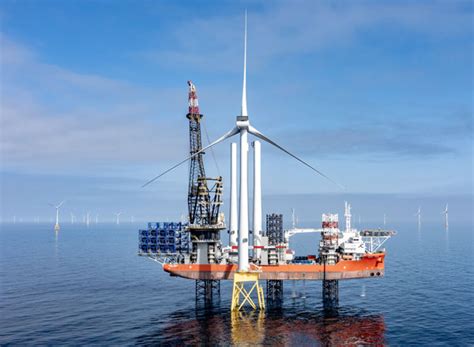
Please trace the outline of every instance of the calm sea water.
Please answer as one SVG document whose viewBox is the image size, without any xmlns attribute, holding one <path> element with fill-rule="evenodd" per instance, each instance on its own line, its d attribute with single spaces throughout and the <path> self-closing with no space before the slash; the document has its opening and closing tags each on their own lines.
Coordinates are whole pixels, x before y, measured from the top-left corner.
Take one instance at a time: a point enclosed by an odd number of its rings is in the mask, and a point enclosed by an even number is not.
<svg viewBox="0 0 474 347">
<path fill-rule="evenodd" d="M 0 343 L 28 345 L 49 344 L 96 344 L 105 345 L 168 344 L 173 345 L 206 344 L 339 345 L 343 344 L 436 345 L 474 345 L 474 290 L 473 227 L 452 225 L 447 234 L 441 225 L 424 225 L 419 234 L 414 225 L 393 225 L 399 234 L 388 241 L 385 278 L 340 282 L 340 308 L 328 316 L 321 307 L 321 282 L 285 282 L 285 298 L 282 306 L 269 309 L 263 314 L 253 313 L 232 315 L 229 310 L 231 288 L 229 282 L 223 282 L 220 297 L 209 307 L 194 301 L 194 281 L 168 277 L 157 263 L 137 256 L 137 230 L 141 225 L 123 224 L 119 226 L 102 224 L 90 226 L 64 224 L 57 236 L 49 224 L 2 224 L 0 232 Z M 293 238 L 294 250 L 315 254 L 317 235 L 298 235 Z"/>
</svg>

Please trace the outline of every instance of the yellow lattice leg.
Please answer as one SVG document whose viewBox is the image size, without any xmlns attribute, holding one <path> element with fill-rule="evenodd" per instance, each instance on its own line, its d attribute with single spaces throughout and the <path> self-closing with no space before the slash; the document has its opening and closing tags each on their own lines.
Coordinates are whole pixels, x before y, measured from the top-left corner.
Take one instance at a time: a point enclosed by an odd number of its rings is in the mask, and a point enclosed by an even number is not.
<svg viewBox="0 0 474 347">
<path fill-rule="evenodd" d="M 233 289 L 231 306 L 231 310 L 240 310 L 246 304 L 250 305 L 255 311 L 258 308 L 252 298 L 252 294 L 254 291 L 257 293 L 258 305 L 260 310 L 264 310 L 265 306 L 263 292 L 263 288 L 259 284 L 258 277 L 259 279 L 259 274 L 256 272 L 236 272 L 234 274 Z M 246 284 L 251 287 L 247 291 Z"/>
</svg>

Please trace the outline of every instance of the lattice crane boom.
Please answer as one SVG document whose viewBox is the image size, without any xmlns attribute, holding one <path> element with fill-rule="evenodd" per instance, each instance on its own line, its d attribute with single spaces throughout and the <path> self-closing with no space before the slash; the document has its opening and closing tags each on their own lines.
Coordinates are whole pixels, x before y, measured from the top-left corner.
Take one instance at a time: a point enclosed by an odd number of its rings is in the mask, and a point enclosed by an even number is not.
<svg viewBox="0 0 474 347">
<path fill-rule="evenodd" d="M 188 95 L 188 112 L 187 117 L 189 121 L 190 157 L 188 195 L 188 203 L 189 223 L 193 225 L 212 225 L 218 223 L 220 207 L 222 203 L 222 192 L 223 188 L 222 177 L 212 178 L 206 177 L 205 168 L 203 158 L 204 152 L 199 152 L 202 150 L 201 121 L 203 116 L 200 112 L 196 87 L 191 81 L 188 81 L 189 90 Z"/>
</svg>

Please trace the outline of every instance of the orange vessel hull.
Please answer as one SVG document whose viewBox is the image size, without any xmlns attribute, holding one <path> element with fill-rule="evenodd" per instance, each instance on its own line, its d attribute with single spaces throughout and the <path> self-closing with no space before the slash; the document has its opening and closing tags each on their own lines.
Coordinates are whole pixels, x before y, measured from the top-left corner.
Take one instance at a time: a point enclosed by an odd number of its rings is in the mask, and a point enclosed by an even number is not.
<svg viewBox="0 0 474 347">
<path fill-rule="evenodd" d="M 336 265 L 306 264 L 266 265 L 258 267 L 260 274 L 259 278 L 263 280 L 336 280 L 373 277 L 380 277 L 384 275 L 384 253 L 378 253 L 374 254 L 367 254 L 359 260 L 340 260 Z M 232 280 L 234 274 L 237 270 L 237 265 L 205 264 L 164 264 L 163 269 L 171 275 L 184 278 L 198 280 Z"/>
</svg>

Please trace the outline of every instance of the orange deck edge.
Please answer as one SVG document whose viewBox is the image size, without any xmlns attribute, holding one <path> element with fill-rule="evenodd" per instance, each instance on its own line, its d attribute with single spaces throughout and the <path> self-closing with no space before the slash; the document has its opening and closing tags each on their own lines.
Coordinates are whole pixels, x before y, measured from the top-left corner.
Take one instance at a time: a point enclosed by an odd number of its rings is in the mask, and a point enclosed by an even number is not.
<svg viewBox="0 0 474 347">
<path fill-rule="evenodd" d="M 367 254 L 360 260 L 355 261 L 351 260 L 342 260 L 334 265 L 307 264 L 267 265 L 259 267 L 260 279 L 267 280 L 304 280 L 341 279 L 363 278 L 372 277 L 380 277 L 384 275 L 384 253 L 377 253 L 375 254 Z M 163 267 L 164 271 L 169 272 L 171 276 L 175 276 L 190 279 L 232 280 L 234 272 L 237 271 L 237 265 L 205 264 L 165 264 Z M 256 267 L 251 270 L 256 270 Z"/>
</svg>

